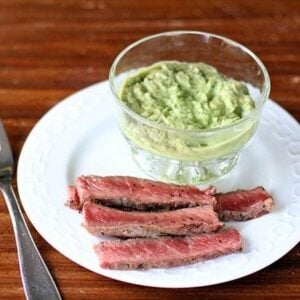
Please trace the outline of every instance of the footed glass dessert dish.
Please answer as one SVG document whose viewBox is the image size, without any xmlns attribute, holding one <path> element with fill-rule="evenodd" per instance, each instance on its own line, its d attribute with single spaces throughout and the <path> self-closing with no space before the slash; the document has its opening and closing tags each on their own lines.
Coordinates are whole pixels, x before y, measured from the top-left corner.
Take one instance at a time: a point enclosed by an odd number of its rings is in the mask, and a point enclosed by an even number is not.
<svg viewBox="0 0 300 300">
<path fill-rule="evenodd" d="M 156 179 L 170 182 L 190 184 L 202 184 L 215 181 L 229 172 L 237 164 L 239 153 L 251 140 L 256 130 L 262 109 L 268 98 L 270 90 L 270 82 L 268 73 L 263 64 L 255 54 L 245 47 L 227 38 L 208 33 L 191 31 L 179 31 L 162 33 L 144 38 L 130 45 L 119 54 L 112 65 L 109 78 L 111 89 L 117 104 L 118 122 L 121 130 L 131 148 L 134 160 L 147 174 Z M 155 107 L 158 117 L 153 116 L 151 105 L 161 104 L 160 93 L 149 91 L 152 87 L 143 83 L 139 84 L 138 80 L 144 80 L 150 72 L 148 67 L 158 63 L 158 69 L 163 65 L 159 62 L 168 62 L 171 67 L 176 63 L 189 63 L 194 73 L 211 72 L 195 68 L 196 64 L 203 63 L 217 72 L 216 77 L 225 79 L 218 86 L 214 83 L 214 96 L 208 95 L 206 106 L 210 109 L 203 110 L 201 120 L 211 120 L 201 127 L 197 124 L 184 127 L 185 120 L 182 112 L 177 122 L 172 109 L 184 109 L 184 105 L 173 104 L 168 106 L 168 96 L 164 95 L 165 107 L 159 106 Z M 240 85 L 253 104 L 252 108 L 244 114 L 240 106 L 235 104 L 240 102 Z M 174 76 L 177 86 L 184 86 L 184 78 L 193 82 L 193 77 L 189 74 L 185 77 L 179 71 Z M 129 86 L 128 81 L 131 85 L 138 82 L 138 89 L 134 86 L 126 91 L 129 101 L 124 101 L 125 88 Z M 149 79 L 163 78 L 164 74 L 155 74 Z M 228 97 L 232 98 L 229 106 L 222 103 L 221 98 L 226 102 Z M 198 99 L 196 90 L 193 94 L 196 108 Z M 159 81 L 153 81 L 154 87 L 162 88 Z M 219 126 L 209 126 L 217 121 L 221 120 Z M 189 95 L 186 85 L 183 95 Z M 232 112 L 227 112 L 233 104 L 235 105 Z M 225 84 L 229 83 L 232 89 L 230 91 Z M 167 122 L 172 122 L 177 126 L 170 126 Z M 136 97 L 138 102 L 129 102 Z M 223 116 L 217 117 L 216 110 Z M 190 101 L 183 96 L 182 101 Z M 197 122 L 197 112 L 195 112 L 195 122 Z M 209 80 L 205 73 L 204 80 Z M 173 85 L 166 88 L 173 89 Z M 190 118 L 189 112 L 186 118 Z M 203 94 L 199 99 L 203 99 Z"/>
</svg>

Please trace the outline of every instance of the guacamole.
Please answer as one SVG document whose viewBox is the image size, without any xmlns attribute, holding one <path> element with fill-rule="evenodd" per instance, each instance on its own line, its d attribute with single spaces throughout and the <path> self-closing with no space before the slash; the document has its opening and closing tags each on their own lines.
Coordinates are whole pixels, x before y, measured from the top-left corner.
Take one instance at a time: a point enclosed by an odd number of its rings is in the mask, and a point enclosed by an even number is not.
<svg viewBox="0 0 300 300">
<path fill-rule="evenodd" d="M 119 98 L 124 104 L 139 115 L 157 124 L 168 126 L 170 130 L 146 124 L 125 113 L 120 120 L 121 129 L 130 143 L 135 145 L 154 154 L 178 160 L 193 161 L 207 161 L 215 159 L 220 159 L 237 152 L 246 144 L 254 133 L 257 125 L 257 118 L 250 118 L 234 126 L 211 132 L 201 132 L 201 130 L 208 129 L 220 128 L 233 123 L 241 119 L 254 109 L 255 105 L 245 84 L 228 77 L 220 73 L 213 67 L 203 63 L 191 63 L 172 61 L 162 61 L 151 66 L 140 69 L 127 75 L 119 91 Z M 185 131 L 177 131 L 172 129 L 188 129 Z"/>
<path fill-rule="evenodd" d="M 202 129 L 217 128 L 237 121 L 242 118 L 255 108 L 254 103 L 245 84 L 227 77 L 220 73 L 213 67 L 203 63 L 191 63 L 172 61 L 164 61 L 142 69 L 127 77 L 122 86 L 120 92 L 120 98 L 126 105 L 138 114 L 143 117 L 150 120 L 170 127 L 184 129 Z"/>
</svg>

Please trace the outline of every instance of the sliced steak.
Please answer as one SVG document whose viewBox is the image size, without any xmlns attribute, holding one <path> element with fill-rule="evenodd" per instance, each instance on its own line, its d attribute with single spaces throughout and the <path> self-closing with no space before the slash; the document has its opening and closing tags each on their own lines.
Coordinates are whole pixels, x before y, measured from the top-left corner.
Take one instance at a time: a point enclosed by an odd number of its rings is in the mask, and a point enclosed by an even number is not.
<svg viewBox="0 0 300 300">
<path fill-rule="evenodd" d="M 249 190 L 238 190 L 234 192 L 215 194 L 215 187 L 210 187 L 205 190 L 201 190 L 193 186 L 169 184 L 145 179 L 141 179 L 133 177 L 117 176 L 100 177 L 98 176 L 82 176 L 77 179 L 76 187 L 69 187 L 69 198 L 67 202 L 68 206 L 74 209 L 81 210 L 84 202 L 91 200 L 96 201 L 104 205 L 120 207 L 125 210 L 133 209 L 138 210 L 171 210 L 179 208 L 190 207 L 202 205 L 211 205 L 216 209 L 222 221 L 241 221 L 256 218 L 270 212 L 274 204 L 271 196 L 265 191 L 263 187 L 259 187 Z"/>
<path fill-rule="evenodd" d="M 139 210 L 160 209 L 170 209 L 195 206 L 200 205 L 216 205 L 216 200 L 214 196 L 215 192 L 215 188 L 211 187 L 201 190 L 193 186 L 168 184 L 151 180 L 125 176 L 109 176 L 105 177 L 95 176 L 82 176 L 77 178 L 76 185 L 77 194 L 73 195 L 73 189 L 71 188 L 72 193 L 68 202 L 69 206 L 76 209 L 81 209 L 83 203 L 88 200 L 96 200 L 106 205 L 117 206 L 121 206 L 124 208 L 131 208 Z"/>
<path fill-rule="evenodd" d="M 215 233 L 198 235 L 185 237 L 163 237 L 152 239 L 134 239 L 111 241 L 106 241 L 98 244 L 95 249 L 100 261 L 100 267 L 110 269 L 137 269 L 164 268 L 188 264 L 236 252 L 242 250 L 242 244 L 241 237 L 238 231 L 233 228 Z"/>
<path fill-rule="evenodd" d="M 228 221 L 233 220 L 238 221 L 242 221 L 256 218 L 262 215 L 269 213 L 274 205 L 272 197 L 267 193 L 263 187 L 257 187 L 250 190 L 239 190 L 232 192 L 221 194 L 217 194 L 216 196 L 218 204 L 217 205 L 217 209 L 220 219 L 224 221 Z"/>
<path fill-rule="evenodd" d="M 92 235 L 104 235 L 124 237 L 153 237 L 163 235 L 188 235 L 213 232 L 219 230 L 224 224 L 218 220 L 218 216 L 211 205 L 201 206 L 196 207 L 179 209 L 171 211 L 157 212 L 124 211 L 113 208 L 106 207 L 92 202 L 86 202 L 83 206 L 84 226 Z"/>
</svg>

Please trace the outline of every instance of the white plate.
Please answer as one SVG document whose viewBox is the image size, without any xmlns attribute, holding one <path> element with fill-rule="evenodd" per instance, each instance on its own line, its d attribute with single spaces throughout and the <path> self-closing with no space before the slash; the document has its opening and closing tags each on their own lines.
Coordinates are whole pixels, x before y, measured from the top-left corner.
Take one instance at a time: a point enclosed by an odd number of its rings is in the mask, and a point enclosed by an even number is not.
<svg viewBox="0 0 300 300">
<path fill-rule="evenodd" d="M 116 271 L 101 269 L 96 256 L 93 251 L 93 245 L 104 238 L 96 238 L 88 234 L 81 225 L 82 216 L 64 206 L 67 196 L 67 186 L 73 184 L 77 176 L 84 174 L 145 176 L 134 163 L 131 157 L 129 148 L 118 130 L 114 117 L 113 100 L 107 82 L 103 82 L 76 93 L 50 110 L 38 123 L 30 134 L 24 146 L 20 157 L 18 169 L 18 186 L 23 206 L 30 220 L 38 232 L 56 249 L 71 260 L 84 267 L 102 275 L 126 282 L 148 286 L 173 288 L 206 286 L 236 279 L 257 271 L 276 261 L 296 245 L 300 239 L 300 131 L 298 123 L 285 111 L 272 101 L 268 102 L 264 110 L 261 123 L 252 143 L 242 154 L 237 166 L 226 178 L 216 183 L 219 192 L 262 185 L 273 195 L 276 205 L 272 213 L 255 220 L 233 224 L 242 234 L 244 242 L 244 249 L 242 253 L 230 255 L 186 266 L 167 269 L 156 269 L 145 271 Z"/>
</svg>

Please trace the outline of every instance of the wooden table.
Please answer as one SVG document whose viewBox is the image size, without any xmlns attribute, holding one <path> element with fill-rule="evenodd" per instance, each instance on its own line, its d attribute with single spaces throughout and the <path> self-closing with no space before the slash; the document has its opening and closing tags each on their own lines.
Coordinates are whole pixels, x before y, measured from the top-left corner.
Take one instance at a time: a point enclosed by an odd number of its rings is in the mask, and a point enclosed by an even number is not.
<svg viewBox="0 0 300 300">
<path fill-rule="evenodd" d="M 150 1 L 92 0 L 73 1 L 69 0 L 12 0 L 8 1 L 2 0 L 0 4 L 0 115 L 7 129 L 15 157 L 18 158 L 22 146 L 31 129 L 45 112 L 65 97 L 86 86 L 107 79 L 110 65 L 120 50 L 138 38 L 154 33 L 171 30 L 189 29 L 212 32 L 227 36 L 244 44 L 255 52 L 262 59 L 270 73 L 272 84 L 271 98 L 275 100 L 299 120 L 300 112 L 300 1 L 225 1 L 172 1 L 154 0 Z M 299 245 L 278 261 L 262 271 L 235 281 L 211 287 L 172 290 L 141 287 L 112 280 L 86 270 L 67 259 L 47 244 L 30 224 L 31 232 L 65 299 L 249 299 L 300 299 L 300 249 Z M 25 299 L 19 274 L 15 243 L 10 221 L 4 201 L 0 201 L 0 299 Z"/>
</svg>

